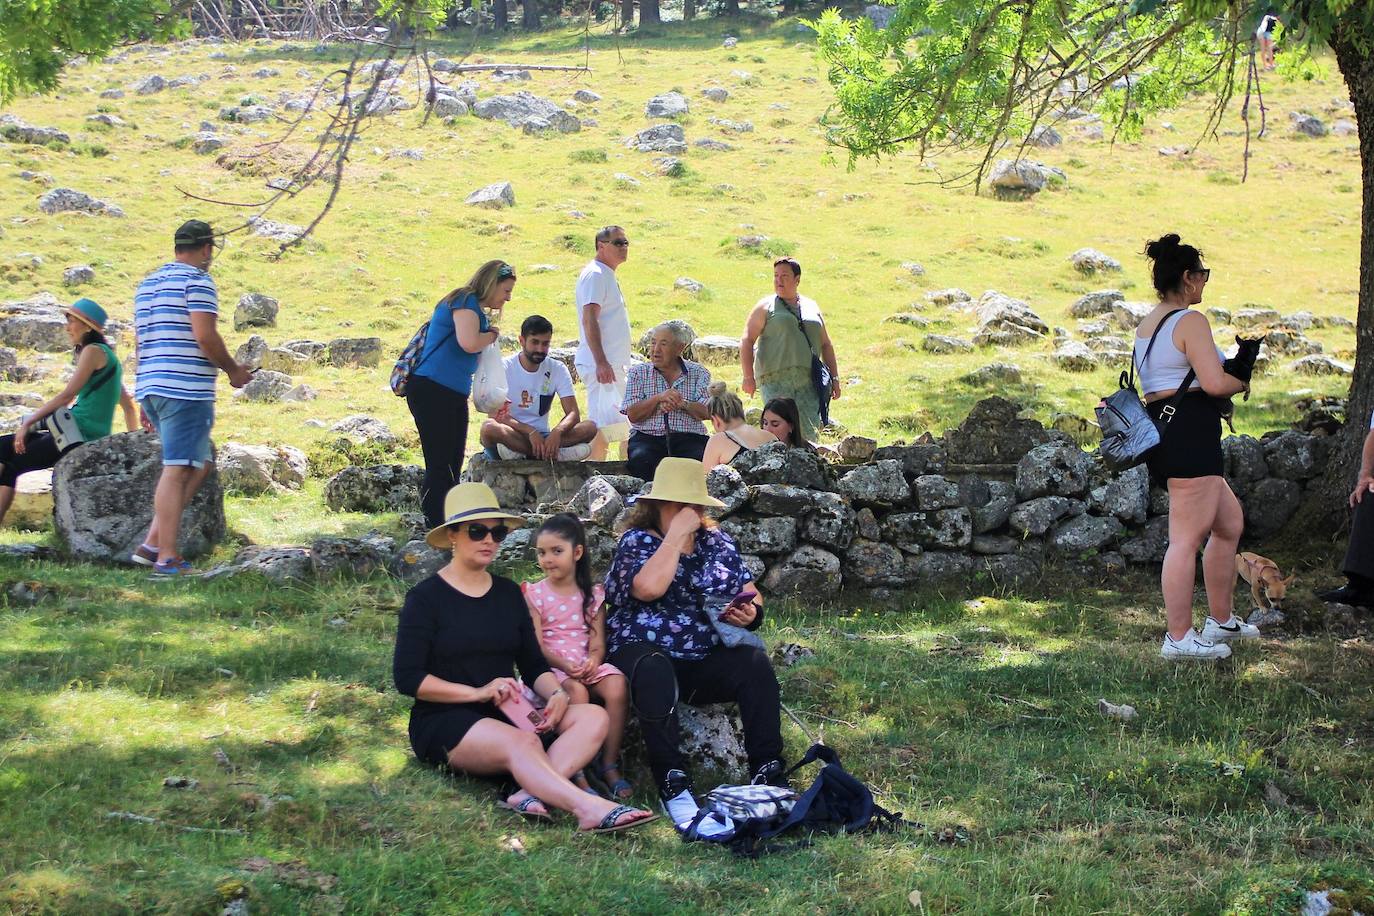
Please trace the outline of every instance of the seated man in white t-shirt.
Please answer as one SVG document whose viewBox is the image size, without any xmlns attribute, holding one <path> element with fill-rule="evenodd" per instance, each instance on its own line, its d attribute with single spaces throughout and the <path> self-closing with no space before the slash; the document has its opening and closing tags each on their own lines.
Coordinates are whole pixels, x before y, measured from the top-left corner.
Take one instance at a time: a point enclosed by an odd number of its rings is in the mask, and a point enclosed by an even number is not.
<svg viewBox="0 0 1374 916">
<path fill-rule="evenodd" d="M 521 351 L 504 359 L 509 401 L 507 407 L 483 422 L 480 432 L 480 443 L 502 460 L 525 459 L 579 461 L 590 455 L 592 440 L 598 431 L 595 423 L 581 420 L 570 372 L 561 361 L 548 358 L 553 331 L 551 323 L 543 316 L 533 315 L 525 318 L 520 331 Z M 550 430 L 548 415 L 556 396 L 560 400 L 564 414 L 562 420 Z"/>
</svg>

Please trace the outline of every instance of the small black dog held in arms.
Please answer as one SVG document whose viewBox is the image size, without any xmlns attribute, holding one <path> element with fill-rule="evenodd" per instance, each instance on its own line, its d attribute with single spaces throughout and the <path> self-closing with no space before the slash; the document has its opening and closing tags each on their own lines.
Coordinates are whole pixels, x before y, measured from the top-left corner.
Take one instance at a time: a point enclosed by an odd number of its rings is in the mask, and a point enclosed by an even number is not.
<svg viewBox="0 0 1374 916">
<path fill-rule="evenodd" d="M 1247 387 L 1242 400 L 1248 400 L 1250 392 L 1248 388 L 1262 341 L 1261 339 L 1243 339 L 1237 335 L 1236 340 L 1238 347 L 1237 353 L 1223 362 L 1223 368 L 1226 373 L 1246 383 Z M 1231 397 L 1213 398 L 1231 433 L 1235 432 L 1232 420 L 1235 410 L 1235 406 Z"/>
</svg>

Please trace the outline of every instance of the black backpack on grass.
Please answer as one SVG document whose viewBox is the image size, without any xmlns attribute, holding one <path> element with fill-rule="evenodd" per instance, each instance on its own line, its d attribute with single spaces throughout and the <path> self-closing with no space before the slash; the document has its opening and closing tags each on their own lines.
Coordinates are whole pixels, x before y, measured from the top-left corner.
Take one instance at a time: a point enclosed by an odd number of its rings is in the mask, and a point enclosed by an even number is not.
<svg viewBox="0 0 1374 916">
<path fill-rule="evenodd" d="M 735 833 L 729 844 L 737 855 L 753 858 L 788 847 L 765 842 L 786 832 L 798 830 L 806 834 L 843 832 L 852 833 L 892 831 L 901 826 L 922 826 L 904 820 L 900 812 L 893 813 L 877 805 L 869 788 L 843 768 L 834 750 L 822 744 L 813 744 L 803 757 L 785 774 L 788 779 L 804 766 L 819 760 L 824 764 L 810 787 L 793 801 L 785 815 L 735 820 Z M 808 840 L 802 839 L 797 845 L 808 845 Z"/>
</svg>

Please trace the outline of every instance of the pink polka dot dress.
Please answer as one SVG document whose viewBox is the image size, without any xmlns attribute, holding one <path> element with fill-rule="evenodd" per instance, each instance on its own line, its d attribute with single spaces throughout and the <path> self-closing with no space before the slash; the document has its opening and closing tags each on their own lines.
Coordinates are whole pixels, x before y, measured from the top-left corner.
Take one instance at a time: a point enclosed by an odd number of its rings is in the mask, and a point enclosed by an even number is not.
<svg viewBox="0 0 1374 916">
<path fill-rule="evenodd" d="M 527 584 L 524 589 L 526 600 L 538 613 L 541 624 L 543 644 L 552 652 L 578 665 L 588 657 L 590 634 L 584 615 L 581 593 L 566 596 L 554 592 L 547 579 Z M 597 669 L 590 683 L 595 683 L 608 676 L 622 673 L 616 666 L 604 662 Z M 596 584 L 593 591 L 594 606 L 600 607 L 604 599 L 603 585 Z M 551 668 L 560 683 L 569 677 L 566 673 L 556 668 Z"/>
</svg>

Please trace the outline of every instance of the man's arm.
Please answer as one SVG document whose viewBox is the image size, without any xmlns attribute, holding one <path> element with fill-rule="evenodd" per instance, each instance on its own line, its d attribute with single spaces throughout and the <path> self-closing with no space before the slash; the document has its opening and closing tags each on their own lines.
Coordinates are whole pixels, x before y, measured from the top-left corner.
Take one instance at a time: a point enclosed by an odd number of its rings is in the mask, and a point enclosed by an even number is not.
<svg viewBox="0 0 1374 916">
<path fill-rule="evenodd" d="M 826 326 L 822 321 L 821 330 L 821 358 L 831 374 L 831 395 L 833 399 L 839 399 L 841 390 L 835 352 Z"/>
<path fill-rule="evenodd" d="M 667 391 L 626 405 L 625 414 L 630 423 L 643 423 L 659 412 Z"/>
<path fill-rule="evenodd" d="M 612 384 L 615 380 L 614 368 L 610 366 L 603 349 L 599 319 L 601 307 L 599 303 L 591 302 L 583 306 L 583 335 L 595 363 L 596 381 L 603 384 Z"/>
<path fill-rule="evenodd" d="M 1374 492 L 1374 428 L 1367 434 L 1363 444 L 1360 470 L 1358 479 L 1349 499 L 1349 504 L 1353 507 L 1361 502 L 1367 493 Z"/>
<path fill-rule="evenodd" d="M 248 368 L 240 364 L 228 353 L 227 348 L 217 329 L 217 316 L 216 312 L 200 311 L 190 311 L 190 318 L 194 337 L 200 349 L 208 360 L 226 373 L 233 387 L 240 388 L 247 384 L 253 375 Z"/>
<path fill-rule="evenodd" d="M 557 433 L 560 437 L 568 432 L 580 422 L 580 412 L 575 395 L 570 395 L 559 398 L 564 414 L 562 420 L 552 429 L 551 433 Z"/>
<path fill-rule="evenodd" d="M 740 345 L 740 359 L 742 374 L 742 389 L 748 397 L 754 395 L 757 389 L 754 374 L 754 349 L 756 341 L 763 331 L 766 321 L 766 305 L 760 304 L 755 306 L 748 317 Z"/>
</svg>

